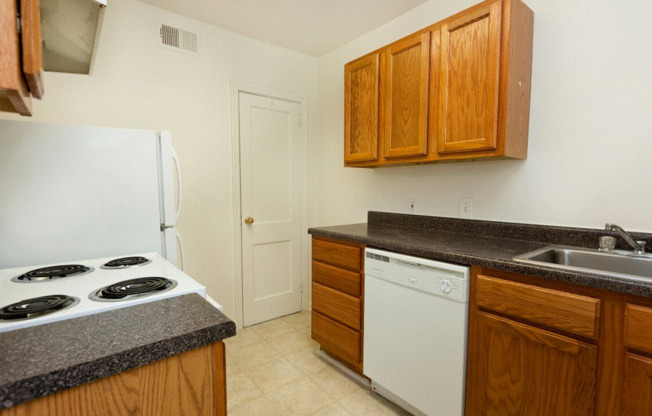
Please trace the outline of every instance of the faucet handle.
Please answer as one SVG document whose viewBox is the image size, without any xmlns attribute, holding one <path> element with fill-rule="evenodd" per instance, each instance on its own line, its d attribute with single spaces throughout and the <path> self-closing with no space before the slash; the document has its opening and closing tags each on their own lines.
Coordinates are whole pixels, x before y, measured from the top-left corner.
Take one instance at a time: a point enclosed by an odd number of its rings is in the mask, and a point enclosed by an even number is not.
<svg viewBox="0 0 652 416">
<path fill-rule="evenodd" d="M 640 246 L 642 251 L 645 252 L 646 242 L 645 240 L 636 240 L 636 244 L 637 242 Z"/>
<path fill-rule="evenodd" d="M 601 236 L 599 239 L 599 251 L 607 252 L 611 251 L 615 249 L 616 242 L 616 238 L 609 236 Z"/>
</svg>

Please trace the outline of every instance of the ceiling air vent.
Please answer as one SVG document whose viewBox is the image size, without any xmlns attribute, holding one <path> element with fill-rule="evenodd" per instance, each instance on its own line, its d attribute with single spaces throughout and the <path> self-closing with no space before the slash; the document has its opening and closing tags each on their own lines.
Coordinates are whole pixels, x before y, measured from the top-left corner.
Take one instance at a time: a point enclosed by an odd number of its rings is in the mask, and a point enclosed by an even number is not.
<svg viewBox="0 0 652 416">
<path fill-rule="evenodd" d="M 161 24 L 159 35 L 159 46 L 164 48 L 194 55 L 197 55 L 198 51 L 197 44 L 197 34 L 192 32 L 181 29 L 165 24 Z"/>
</svg>

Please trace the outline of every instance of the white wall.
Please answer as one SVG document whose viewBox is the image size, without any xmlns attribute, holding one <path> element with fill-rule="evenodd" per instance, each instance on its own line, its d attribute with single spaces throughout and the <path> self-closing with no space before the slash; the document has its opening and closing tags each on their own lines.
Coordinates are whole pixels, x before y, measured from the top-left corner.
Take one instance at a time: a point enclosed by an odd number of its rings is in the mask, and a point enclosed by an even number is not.
<svg viewBox="0 0 652 416">
<path fill-rule="evenodd" d="M 254 40 L 232 32 L 166 12 L 142 3 L 129 0 L 109 0 L 93 76 L 45 73 L 45 99 L 34 104 L 34 121 L 171 131 L 174 145 L 179 155 L 183 174 L 183 210 L 177 227 L 185 240 L 187 273 L 206 286 L 210 295 L 223 305 L 226 314 L 235 318 L 233 226 L 231 100 L 230 81 L 275 89 L 308 99 L 308 118 L 317 113 L 317 59 L 313 57 Z M 199 33 L 200 57 L 194 57 L 157 47 L 158 26 L 163 22 Z M 20 118 L 2 113 L 2 118 Z"/>
<path fill-rule="evenodd" d="M 473 0 L 431 0 L 391 22 L 320 58 L 319 63 L 319 131 L 310 145 L 309 200 L 310 226 L 322 226 L 365 221 L 367 210 L 408 212 L 408 199 L 414 198 L 418 214 L 458 217 L 460 198 L 473 198 L 473 217 L 479 219 L 603 228 L 605 222 L 614 222 L 629 230 L 652 231 L 652 182 L 649 175 L 652 164 L 652 78 L 652 3 L 646 0 L 624 2 L 579 0 L 524 0 L 535 14 L 532 93 L 528 159 L 524 161 L 499 161 L 371 169 L 343 168 L 343 67 L 345 63 L 477 3 Z"/>
</svg>

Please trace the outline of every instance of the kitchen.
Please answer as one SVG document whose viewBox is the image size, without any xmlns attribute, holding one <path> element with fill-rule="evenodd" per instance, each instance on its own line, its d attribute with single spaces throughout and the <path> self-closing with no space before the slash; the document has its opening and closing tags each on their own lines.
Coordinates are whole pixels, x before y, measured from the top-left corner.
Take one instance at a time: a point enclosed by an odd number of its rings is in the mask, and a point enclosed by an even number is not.
<svg viewBox="0 0 652 416">
<path fill-rule="evenodd" d="M 184 213 L 177 222 L 186 246 L 187 273 L 201 283 L 239 325 L 235 236 L 234 163 L 231 83 L 251 85 L 306 98 L 307 148 L 304 228 L 366 222 L 368 210 L 450 217 L 458 217 L 460 199 L 473 199 L 472 217 L 476 219 L 578 227 L 598 228 L 611 221 L 629 230 L 650 232 L 650 188 L 641 177 L 652 153 L 652 144 L 643 133 L 649 132 L 650 86 L 650 32 L 647 22 L 652 13 L 647 1 L 609 4 L 526 1 L 535 15 L 528 159 L 366 169 L 342 168 L 343 64 L 475 4 L 470 1 L 429 1 L 344 45 L 316 57 L 275 46 L 141 3 L 117 0 L 107 7 L 92 77 L 45 73 L 46 94 L 43 101 L 35 101 L 33 121 L 137 129 L 171 131 L 184 173 Z M 201 41 L 199 56 L 182 55 L 156 47 L 155 34 L 162 21 L 197 32 Z M 304 283 L 309 287 L 309 235 L 304 234 Z M 309 291 L 304 291 L 303 309 L 310 307 Z M 21 119 L 3 112 L 0 118 Z"/>
</svg>

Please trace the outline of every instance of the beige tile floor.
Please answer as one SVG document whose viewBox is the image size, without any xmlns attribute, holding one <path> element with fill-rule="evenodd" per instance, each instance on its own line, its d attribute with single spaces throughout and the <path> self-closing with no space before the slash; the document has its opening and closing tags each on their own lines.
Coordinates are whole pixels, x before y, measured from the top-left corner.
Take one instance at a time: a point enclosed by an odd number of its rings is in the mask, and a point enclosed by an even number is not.
<svg viewBox="0 0 652 416">
<path fill-rule="evenodd" d="M 225 340 L 227 369 L 227 400 L 229 416 L 247 415 L 286 416 L 328 416 L 405 415 L 409 414 L 357 382 L 318 356 L 319 345 L 310 338 L 310 313 L 305 311 L 243 329 L 234 337 Z"/>
</svg>

